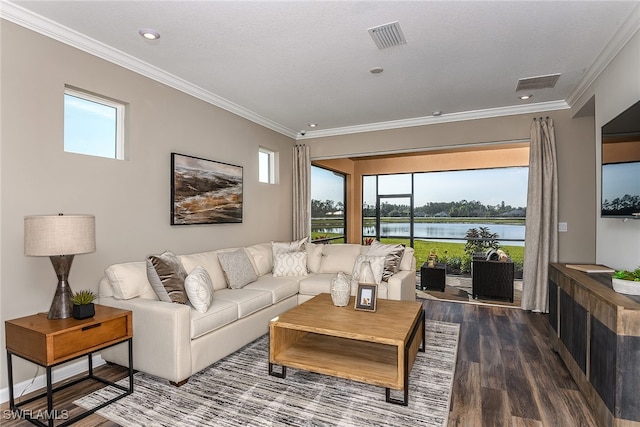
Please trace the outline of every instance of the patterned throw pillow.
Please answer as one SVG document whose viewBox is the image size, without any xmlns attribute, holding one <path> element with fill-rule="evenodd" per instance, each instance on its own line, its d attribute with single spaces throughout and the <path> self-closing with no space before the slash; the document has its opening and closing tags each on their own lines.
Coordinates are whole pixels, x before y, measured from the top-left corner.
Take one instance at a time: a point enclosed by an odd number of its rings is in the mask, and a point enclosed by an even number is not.
<svg viewBox="0 0 640 427">
<path fill-rule="evenodd" d="M 356 280 L 360 277 L 361 270 L 362 266 L 365 261 L 369 261 L 371 266 L 375 281 L 376 285 L 381 283 L 384 270 L 385 260 L 385 256 L 381 256 L 359 255 L 356 259 L 353 269 L 352 274 L 352 278 Z"/>
<path fill-rule="evenodd" d="M 275 255 L 274 262 L 273 275 L 274 277 L 295 276 L 307 276 L 307 253 L 303 251 L 299 252 L 294 252 L 279 254 Z"/>
<path fill-rule="evenodd" d="M 387 281 L 391 276 L 399 271 L 400 265 L 404 250 L 404 246 L 400 244 L 383 244 L 374 239 L 367 253 L 370 256 L 385 256 L 385 264 L 382 279 L 383 281 Z"/>
<path fill-rule="evenodd" d="M 217 253 L 218 258 L 226 279 L 228 286 L 233 289 L 238 289 L 242 288 L 248 284 L 257 280 L 257 275 L 251 262 L 244 248 L 239 249 L 231 252 L 221 252 Z"/>
<path fill-rule="evenodd" d="M 185 288 L 189 301 L 195 310 L 201 313 L 205 313 L 211 304 L 214 290 L 211 279 L 206 269 L 201 266 L 196 266 L 188 275 L 185 280 Z"/>
<path fill-rule="evenodd" d="M 184 286 L 184 282 L 187 274 L 179 258 L 172 252 L 166 251 L 161 254 L 149 256 L 146 261 L 147 267 L 147 277 L 149 282 L 161 301 L 184 304 L 188 301 Z"/>
</svg>

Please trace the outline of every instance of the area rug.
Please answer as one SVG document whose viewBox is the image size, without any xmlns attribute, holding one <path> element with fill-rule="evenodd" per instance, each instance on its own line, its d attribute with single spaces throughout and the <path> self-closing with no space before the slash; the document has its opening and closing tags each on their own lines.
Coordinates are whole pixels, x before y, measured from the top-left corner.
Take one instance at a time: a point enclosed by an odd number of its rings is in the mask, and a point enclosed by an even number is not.
<svg viewBox="0 0 640 427">
<path fill-rule="evenodd" d="M 426 320 L 426 352 L 419 352 L 409 379 L 409 403 L 407 407 L 385 402 L 385 388 L 289 368 L 285 380 L 268 375 L 268 335 L 262 337 L 190 378 L 188 383 L 179 388 L 172 386 L 165 380 L 143 373 L 135 373 L 134 393 L 98 411 L 100 415 L 123 426 L 372 426 L 447 426 L 458 347 L 459 324 Z M 111 387 L 105 387 L 73 403 L 86 408 L 94 407 L 118 393 Z M 125 386 L 128 379 L 119 382 Z"/>
</svg>

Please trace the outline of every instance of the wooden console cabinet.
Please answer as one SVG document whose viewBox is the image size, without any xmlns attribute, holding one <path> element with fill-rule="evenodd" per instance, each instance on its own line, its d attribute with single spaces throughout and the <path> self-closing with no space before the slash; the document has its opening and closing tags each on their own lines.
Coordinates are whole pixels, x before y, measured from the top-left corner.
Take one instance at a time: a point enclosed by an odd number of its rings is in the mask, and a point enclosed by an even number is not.
<svg viewBox="0 0 640 427">
<path fill-rule="evenodd" d="M 603 426 L 640 427 L 640 296 L 627 296 L 614 291 L 611 284 L 611 275 L 607 273 L 586 273 L 568 268 L 563 264 L 551 264 L 549 270 L 549 318 L 552 344 L 563 360 L 572 376 L 591 406 L 598 424 Z"/>
</svg>

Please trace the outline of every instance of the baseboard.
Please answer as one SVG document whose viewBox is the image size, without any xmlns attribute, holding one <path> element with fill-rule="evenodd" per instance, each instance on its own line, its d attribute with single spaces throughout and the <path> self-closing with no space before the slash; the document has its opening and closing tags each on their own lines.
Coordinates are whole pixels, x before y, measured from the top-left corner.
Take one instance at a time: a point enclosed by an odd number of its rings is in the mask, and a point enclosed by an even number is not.
<svg viewBox="0 0 640 427">
<path fill-rule="evenodd" d="M 88 371 L 88 363 L 86 358 L 80 358 L 78 360 L 53 368 L 52 373 L 52 379 L 53 383 L 59 382 L 78 374 Z M 24 391 L 24 395 L 46 387 L 46 379 L 45 368 L 41 367 L 40 370 L 42 374 L 37 376 L 34 380 L 28 379 L 17 384 L 14 384 L 14 398 L 17 399 Z M 4 403 L 9 401 L 9 386 L 0 390 L 0 404 Z M 102 359 L 100 355 L 93 355 L 92 358 L 94 368 L 105 364 L 106 362 Z"/>
</svg>

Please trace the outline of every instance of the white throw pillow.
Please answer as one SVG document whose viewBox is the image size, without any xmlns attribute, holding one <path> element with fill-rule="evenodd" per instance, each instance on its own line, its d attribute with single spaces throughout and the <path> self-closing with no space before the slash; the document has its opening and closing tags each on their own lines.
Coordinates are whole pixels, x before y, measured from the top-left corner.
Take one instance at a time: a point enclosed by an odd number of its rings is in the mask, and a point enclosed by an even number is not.
<svg viewBox="0 0 640 427">
<path fill-rule="evenodd" d="M 147 278 L 146 266 L 146 262 L 132 262 L 115 264 L 110 266 L 105 269 L 105 274 L 113 291 L 114 299 L 125 300 L 137 297 L 142 297 L 152 299 L 158 299 Z M 152 295 L 151 298 L 147 295 Z"/>
<path fill-rule="evenodd" d="M 304 250 L 300 252 L 294 252 L 281 254 L 277 254 L 274 259 L 273 277 L 296 276 L 307 276 L 307 254 Z"/>
<path fill-rule="evenodd" d="M 214 290 L 211 279 L 205 268 L 201 266 L 197 266 L 193 271 L 191 271 L 185 279 L 185 288 L 189 301 L 195 310 L 202 313 L 206 312 L 211 304 Z"/>
<path fill-rule="evenodd" d="M 404 251 L 404 247 L 400 244 L 382 244 L 375 239 L 370 246 L 367 255 L 374 256 L 385 256 L 385 265 L 382 280 L 387 281 L 394 274 L 400 270 L 400 264 Z"/>
<path fill-rule="evenodd" d="M 384 272 L 385 256 L 379 256 L 359 255 L 356 259 L 352 273 L 352 277 L 354 280 L 358 280 L 362 266 L 365 261 L 369 261 L 371 266 L 375 281 L 376 284 L 380 284 L 382 280 L 383 270 Z"/>
<path fill-rule="evenodd" d="M 257 281 L 257 275 L 251 262 L 244 248 L 243 248 L 230 252 L 219 252 L 217 255 L 228 285 L 231 289 L 239 289 L 252 282 Z"/>
<path fill-rule="evenodd" d="M 276 242 L 272 241 L 272 250 L 274 257 L 278 254 L 296 252 L 303 251 L 308 240 L 308 236 L 297 241 L 285 242 Z"/>
</svg>

